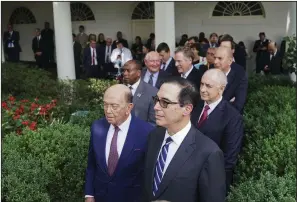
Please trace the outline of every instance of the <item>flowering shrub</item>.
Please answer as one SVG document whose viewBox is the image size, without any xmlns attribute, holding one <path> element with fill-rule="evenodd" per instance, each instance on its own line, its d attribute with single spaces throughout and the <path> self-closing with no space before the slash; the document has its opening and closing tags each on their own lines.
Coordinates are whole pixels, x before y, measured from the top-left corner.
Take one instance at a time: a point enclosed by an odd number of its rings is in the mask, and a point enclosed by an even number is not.
<svg viewBox="0 0 297 202">
<path fill-rule="evenodd" d="M 37 126 L 46 124 L 52 122 L 53 111 L 56 106 L 56 100 L 52 100 L 50 103 L 42 104 L 39 101 L 37 97 L 32 101 L 25 99 L 19 101 L 14 97 L 10 95 L 6 101 L 2 101 L 1 105 L 2 113 L 2 130 L 4 134 L 6 134 L 14 131 L 21 135 L 24 128 L 28 128 L 33 131 L 37 129 Z"/>
</svg>

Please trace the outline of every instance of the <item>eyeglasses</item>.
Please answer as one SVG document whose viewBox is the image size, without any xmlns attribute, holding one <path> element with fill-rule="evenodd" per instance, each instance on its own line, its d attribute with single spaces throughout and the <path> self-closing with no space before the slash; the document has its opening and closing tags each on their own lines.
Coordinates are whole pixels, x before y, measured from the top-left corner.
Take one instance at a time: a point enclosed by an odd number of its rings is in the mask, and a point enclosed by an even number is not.
<svg viewBox="0 0 297 202">
<path fill-rule="evenodd" d="M 167 108 L 169 104 L 180 104 L 178 102 L 174 102 L 163 100 L 164 99 L 159 99 L 159 97 L 157 96 L 153 96 L 152 98 L 155 106 L 158 101 L 160 105 L 162 108 Z"/>
</svg>

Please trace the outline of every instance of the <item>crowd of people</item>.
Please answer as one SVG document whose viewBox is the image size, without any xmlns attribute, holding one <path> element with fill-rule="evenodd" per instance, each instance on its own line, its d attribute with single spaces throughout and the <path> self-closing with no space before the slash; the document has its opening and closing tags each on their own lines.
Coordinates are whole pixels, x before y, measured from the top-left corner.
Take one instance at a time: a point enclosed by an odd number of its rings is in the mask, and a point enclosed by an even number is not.
<svg viewBox="0 0 297 202">
<path fill-rule="evenodd" d="M 223 202 L 230 189 L 233 181 L 233 174 L 243 142 L 244 131 L 243 114 L 247 95 L 248 81 L 245 69 L 245 62 L 246 52 L 242 43 L 236 44 L 231 35 L 226 34 L 219 36 L 215 33 L 211 34 L 208 41 L 202 33 L 199 37 L 189 37 L 183 35 L 175 50 L 171 50 L 164 41 L 155 47 L 154 33 L 150 37 L 145 46 L 137 36 L 130 50 L 126 39 L 123 39 L 121 31 L 117 33 L 117 41 L 106 37 L 101 33 L 96 41 L 96 35 L 87 35 L 84 31 L 84 26 L 79 26 L 79 34 L 73 34 L 76 75 L 79 79 L 84 71 L 87 78 L 103 78 L 110 72 L 120 73 L 121 77 L 120 83 L 113 86 L 106 90 L 103 97 L 105 117 L 94 121 L 91 127 L 91 133 L 86 174 L 85 191 L 86 202 L 102 201 L 109 202 L 119 201 L 124 202 L 140 201 L 147 202 L 161 200 L 176 202 Z M 256 41 L 253 51 L 257 52 L 257 73 L 262 72 L 276 74 L 280 72 L 281 51 L 277 50 L 275 42 L 266 39 L 264 33 L 259 33 L 260 40 Z M 52 49 L 50 43 L 39 42 L 46 37 L 50 38 L 52 31 L 42 31 L 38 29 L 31 45 L 36 58 L 36 62 L 42 66 L 44 58 L 37 60 L 45 55 L 50 60 Z M 6 48 L 10 51 L 16 46 L 15 34 L 11 34 Z"/>
</svg>

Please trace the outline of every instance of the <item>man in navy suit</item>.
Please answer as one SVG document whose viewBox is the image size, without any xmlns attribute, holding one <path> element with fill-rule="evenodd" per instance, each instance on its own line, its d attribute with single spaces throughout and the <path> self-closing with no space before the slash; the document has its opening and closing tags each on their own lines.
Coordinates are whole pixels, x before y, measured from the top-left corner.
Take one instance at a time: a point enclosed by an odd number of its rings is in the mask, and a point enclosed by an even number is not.
<svg viewBox="0 0 297 202">
<path fill-rule="evenodd" d="M 231 102 L 234 107 L 242 114 L 246 100 L 247 94 L 248 82 L 247 78 L 246 73 L 243 67 L 233 62 L 232 61 L 233 56 L 232 51 L 230 48 L 224 47 L 218 47 L 215 53 L 215 68 L 218 68 L 224 72 L 227 77 L 228 83 L 224 91 L 223 96 L 224 99 Z"/>
<path fill-rule="evenodd" d="M 99 49 L 95 40 L 90 40 L 90 46 L 88 46 L 84 49 L 83 60 L 83 65 L 86 72 L 87 79 L 88 78 L 98 78 L 102 77 L 101 67 L 99 62 L 100 60 L 100 56 Z"/>
<path fill-rule="evenodd" d="M 211 69 L 206 71 L 201 80 L 200 90 L 201 102 L 197 106 L 191 116 L 192 124 L 196 126 L 202 133 L 213 140 L 220 148 L 224 153 L 226 180 L 226 188 L 229 189 L 233 179 L 233 174 L 238 158 L 242 143 L 244 133 L 243 124 L 243 119 L 239 112 L 227 101 L 222 98 L 223 93 L 227 83 L 227 78 L 221 70 L 217 69 Z"/>
<path fill-rule="evenodd" d="M 13 28 L 12 24 L 9 24 L 8 27 L 8 31 L 4 32 L 3 38 L 4 52 L 5 53 L 7 57 L 7 61 L 12 62 L 19 62 L 19 60 L 21 49 L 19 42 L 20 38 L 19 32 L 18 31 L 14 31 Z"/>
<path fill-rule="evenodd" d="M 175 77 L 165 82 L 161 87 L 154 99 L 155 104 L 156 122 L 158 127 L 150 133 L 148 140 L 148 148 L 145 161 L 145 174 L 143 192 L 143 202 L 150 202 L 156 200 L 162 200 L 174 202 L 224 202 L 226 193 L 225 186 L 225 177 L 223 152 L 219 148 L 216 143 L 204 135 L 192 125 L 190 119 L 192 111 L 196 104 L 199 95 L 194 85 L 186 79 Z"/>
<path fill-rule="evenodd" d="M 170 49 L 168 45 L 164 42 L 163 42 L 159 44 L 157 48 L 157 52 L 158 52 L 161 58 L 161 70 L 162 70 L 168 73 L 173 76 L 180 76 L 180 75 L 177 70 L 177 67 L 175 65 L 175 60 L 170 55 Z"/>
<path fill-rule="evenodd" d="M 144 157 L 147 145 L 147 137 L 149 133 L 154 127 L 130 114 L 133 107 L 131 90 L 126 86 L 121 84 L 117 84 L 107 89 L 104 95 L 104 107 L 105 117 L 98 120 L 94 121 L 91 127 L 91 133 L 86 174 L 85 192 L 86 202 L 139 202 L 143 177 L 144 165 Z"/>
<path fill-rule="evenodd" d="M 106 40 L 106 44 L 99 46 L 99 56 L 100 54 L 99 60 L 99 64 L 102 68 L 103 69 L 103 73 L 104 77 L 108 76 L 108 74 L 113 73 L 117 73 L 118 71 L 115 67 L 114 69 L 114 64 L 112 63 L 110 58 L 113 50 L 115 49 L 112 46 L 112 40 L 111 38 L 107 38 Z"/>
</svg>

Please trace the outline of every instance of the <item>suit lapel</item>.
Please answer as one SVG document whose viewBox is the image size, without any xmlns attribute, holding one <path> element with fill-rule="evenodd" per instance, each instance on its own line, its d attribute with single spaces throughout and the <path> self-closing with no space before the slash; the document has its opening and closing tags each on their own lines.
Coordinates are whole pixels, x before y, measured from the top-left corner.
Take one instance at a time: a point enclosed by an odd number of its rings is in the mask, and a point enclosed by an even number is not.
<svg viewBox="0 0 297 202">
<path fill-rule="evenodd" d="M 99 151 L 98 153 L 100 165 L 101 169 L 108 175 L 107 170 L 106 157 L 105 153 L 106 154 L 105 150 L 106 148 L 106 141 L 107 135 L 110 125 L 106 120 L 105 119 L 103 123 L 103 127 L 102 131 L 100 131 L 98 139 L 98 147 L 97 147 Z"/>
<path fill-rule="evenodd" d="M 136 106 L 138 102 L 138 101 L 141 97 L 141 96 L 144 92 L 143 85 L 143 81 L 141 80 L 134 94 L 133 98 L 133 102 L 134 106 Z"/>
<path fill-rule="evenodd" d="M 192 125 L 190 130 L 181 144 L 179 148 L 176 152 L 167 169 L 159 186 L 159 188 L 156 194 L 157 198 L 166 188 L 178 173 L 183 165 L 189 158 L 194 150 L 196 149 L 195 142 L 195 129 Z"/>
<path fill-rule="evenodd" d="M 224 91 L 226 92 L 230 86 L 231 86 L 233 81 L 235 77 L 234 78 L 235 70 L 232 68 L 237 68 L 231 65 L 231 69 L 227 77 L 227 82 L 228 82 L 225 90 Z"/>
<path fill-rule="evenodd" d="M 154 174 L 155 170 L 155 166 L 157 161 L 158 155 L 161 149 L 162 144 L 164 139 L 165 133 L 166 132 L 165 128 L 160 127 L 160 129 L 154 136 L 156 137 L 153 144 L 152 148 L 150 148 L 151 153 L 149 154 L 150 158 L 148 160 L 148 167 L 145 169 L 149 171 L 148 174 L 147 178 L 149 183 L 148 182 L 149 187 L 147 189 L 149 194 L 152 195 L 153 193 Z"/>
</svg>

